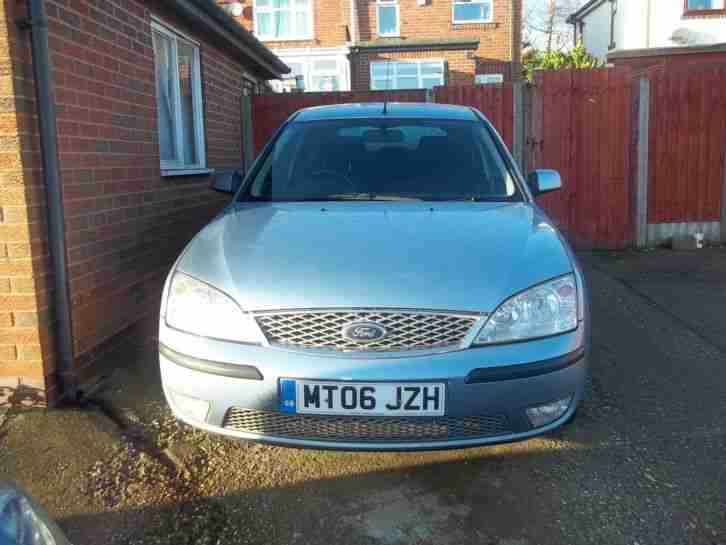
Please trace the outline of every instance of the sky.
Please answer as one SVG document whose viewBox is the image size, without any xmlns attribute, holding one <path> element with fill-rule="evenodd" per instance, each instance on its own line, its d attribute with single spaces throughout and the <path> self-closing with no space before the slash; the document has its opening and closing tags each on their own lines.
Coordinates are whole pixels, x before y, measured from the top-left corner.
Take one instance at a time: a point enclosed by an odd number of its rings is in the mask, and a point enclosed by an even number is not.
<svg viewBox="0 0 726 545">
<path fill-rule="evenodd" d="M 524 23 L 523 36 L 525 40 L 530 40 L 536 47 L 540 49 L 544 47 L 546 43 L 546 38 L 545 34 L 536 30 L 544 26 L 544 22 L 547 11 L 547 6 L 550 0 L 524 0 L 523 11 L 524 9 Z M 564 48 L 568 48 L 572 46 L 572 29 L 570 25 L 565 22 L 566 16 L 573 12 L 587 0 L 555 0 L 560 7 L 557 29 L 557 47 Z"/>
</svg>

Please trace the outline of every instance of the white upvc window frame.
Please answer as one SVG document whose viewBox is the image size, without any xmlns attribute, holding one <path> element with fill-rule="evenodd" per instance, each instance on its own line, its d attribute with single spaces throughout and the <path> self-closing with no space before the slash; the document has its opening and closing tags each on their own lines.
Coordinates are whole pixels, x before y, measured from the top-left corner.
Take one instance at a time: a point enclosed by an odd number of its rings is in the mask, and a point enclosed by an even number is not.
<svg viewBox="0 0 726 545">
<path fill-rule="evenodd" d="M 400 8 L 398 0 L 376 0 L 376 34 L 380 37 L 399 37 L 401 24 L 400 17 Z M 381 8 L 389 8 L 394 6 L 396 15 L 396 27 L 394 32 L 390 33 L 383 33 L 380 29 L 381 20 L 380 11 Z"/>
<path fill-rule="evenodd" d="M 258 6 L 258 0 L 253 0 L 253 20 L 254 34 L 259 40 L 264 42 L 283 41 L 305 41 L 314 39 L 315 34 L 314 25 L 315 14 L 314 7 L 314 0 L 307 0 L 307 8 L 303 11 L 307 11 L 309 31 L 305 34 L 293 34 L 282 36 L 268 35 L 264 35 L 259 32 L 260 27 L 258 21 L 260 13 L 269 13 L 271 18 L 271 24 L 274 23 L 274 13 L 281 11 L 290 11 L 291 28 L 295 29 L 296 23 L 296 13 L 304 10 L 297 9 L 296 0 L 290 0 L 290 8 L 276 8 L 271 5 L 274 0 L 269 0 L 270 6 Z"/>
<path fill-rule="evenodd" d="M 316 92 L 313 88 L 313 80 L 315 76 L 335 76 L 338 80 L 339 91 L 350 91 L 350 65 L 348 48 L 283 48 L 272 50 L 281 60 L 289 66 L 296 64 L 300 65 L 305 92 Z M 271 83 L 277 92 L 281 92 L 294 88 L 294 76 Z M 330 70 L 315 70 L 316 61 L 336 61 L 336 71 Z"/>
<path fill-rule="evenodd" d="M 473 24 L 481 24 L 493 22 L 494 0 L 452 0 L 452 23 L 456 25 Z M 455 8 L 458 5 L 470 5 L 473 4 L 481 4 L 490 6 L 489 13 L 489 18 L 485 19 L 467 20 L 457 20 L 455 13 L 456 13 Z"/>
<path fill-rule="evenodd" d="M 370 86 L 371 90 L 390 90 L 413 89 L 424 89 L 421 81 L 427 77 L 421 73 L 422 65 L 439 63 L 441 71 L 441 81 L 440 85 L 445 85 L 446 81 L 446 62 L 442 59 L 399 59 L 388 61 L 374 61 L 370 63 L 369 71 L 370 75 Z M 417 82 L 418 86 L 413 88 L 400 88 L 396 87 L 375 89 L 374 84 L 374 80 L 379 80 L 384 79 L 379 77 L 374 78 L 374 65 L 385 65 L 390 72 L 390 77 L 386 77 L 385 80 L 390 80 L 394 84 L 398 75 L 398 65 L 403 63 L 410 64 L 415 64 L 417 67 Z"/>
<path fill-rule="evenodd" d="M 176 68 L 173 72 L 172 81 L 172 91 L 175 109 L 175 129 L 174 134 L 175 148 L 179 150 L 183 149 L 184 140 L 181 100 L 181 91 L 179 79 L 178 42 L 182 41 L 191 46 L 194 52 L 192 63 L 192 99 L 194 126 L 194 138 L 198 161 L 192 164 L 185 163 L 181 160 L 168 161 L 160 159 L 160 167 L 165 174 L 192 172 L 202 172 L 207 170 L 205 138 L 204 111 L 201 76 L 200 43 L 154 18 L 151 22 L 152 30 L 164 35 L 171 40 L 172 48 L 172 57 Z M 156 51 L 154 53 L 154 63 L 156 63 Z M 156 64 L 155 65 L 155 78 L 156 76 Z"/>
</svg>

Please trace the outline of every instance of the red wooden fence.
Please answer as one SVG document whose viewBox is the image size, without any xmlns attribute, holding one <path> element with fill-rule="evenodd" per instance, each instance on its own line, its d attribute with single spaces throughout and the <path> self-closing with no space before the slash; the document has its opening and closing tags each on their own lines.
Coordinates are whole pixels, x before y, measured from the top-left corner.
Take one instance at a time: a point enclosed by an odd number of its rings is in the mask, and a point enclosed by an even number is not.
<svg viewBox="0 0 726 545">
<path fill-rule="evenodd" d="M 629 68 L 538 72 L 534 86 L 524 88 L 523 151 L 528 168 L 550 168 L 560 171 L 564 190 L 541 197 L 539 201 L 578 248 L 621 248 L 633 243 L 636 179 L 637 121 L 634 117 L 637 85 Z M 653 71 L 646 75 L 651 80 L 647 223 L 717 221 L 721 216 L 726 142 L 726 67 L 687 71 Z M 270 136 L 294 111 L 305 107 L 327 104 L 382 101 L 383 91 L 359 92 L 280 94 L 253 96 L 252 103 L 255 148 L 258 152 Z M 511 149 L 514 138 L 514 96 L 512 83 L 499 85 L 436 87 L 434 93 L 435 102 L 475 106 L 487 116 Z M 424 90 L 389 91 L 388 100 L 424 102 L 427 98 Z"/>
<path fill-rule="evenodd" d="M 362 102 L 381 102 L 385 99 L 391 102 L 426 102 L 426 91 L 419 89 L 414 90 L 346 92 L 298 93 L 293 93 L 258 95 L 252 96 L 253 125 L 255 150 L 257 154 L 280 125 L 286 121 L 293 113 L 300 109 L 315 106 L 334 104 Z"/>
<path fill-rule="evenodd" d="M 452 86 L 436 87 L 434 91 L 435 102 L 440 103 L 464 105 L 474 107 L 484 114 L 501 135 L 507 146 L 511 149 L 513 144 L 514 111 L 513 106 L 513 94 L 511 82 L 499 85 L 459 86 Z"/>
<path fill-rule="evenodd" d="M 648 75 L 651 83 L 650 104 L 648 223 L 675 223 L 701 221 L 716 221 L 720 220 L 722 189 L 724 178 L 724 151 L 726 147 L 726 68 L 715 68 L 706 70 L 676 71 L 655 70 Z"/>
<path fill-rule="evenodd" d="M 533 149 L 534 167 L 559 170 L 563 180 L 563 190 L 539 198 L 539 202 L 558 223 L 575 246 L 583 248 L 618 248 L 627 246 L 633 239 L 631 198 L 632 100 L 632 82 L 629 69 L 601 69 L 584 71 L 562 71 L 538 73 L 534 93 L 530 145 Z"/>
</svg>

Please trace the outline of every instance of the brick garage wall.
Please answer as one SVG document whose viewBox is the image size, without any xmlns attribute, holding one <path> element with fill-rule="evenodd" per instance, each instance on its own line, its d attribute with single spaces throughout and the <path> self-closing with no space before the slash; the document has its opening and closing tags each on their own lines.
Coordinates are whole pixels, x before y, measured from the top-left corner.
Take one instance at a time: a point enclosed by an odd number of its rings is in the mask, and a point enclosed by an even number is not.
<svg viewBox="0 0 726 545">
<path fill-rule="evenodd" d="M 241 142 L 240 98 L 243 69 L 223 47 L 165 11 L 160 1 L 104 0 L 48 0 L 49 36 L 57 110 L 59 155 L 66 221 L 75 364 L 82 381 L 93 373 L 94 363 L 120 340 L 131 325 L 157 311 L 161 285 L 173 260 L 195 232 L 221 208 L 226 200 L 209 189 L 209 176 L 161 177 L 158 150 L 153 52 L 150 27 L 151 13 L 200 42 L 208 167 L 239 166 L 242 157 Z M 0 245 L 4 256 L 11 251 L 14 258 L 0 257 L 0 300 L 11 299 L 0 315 L 0 379 L 19 374 L 45 383 L 51 403 L 57 393 L 53 377 L 52 345 L 45 334 L 47 321 L 50 279 L 43 218 L 44 193 L 37 170 L 39 163 L 37 139 L 30 138 L 36 125 L 27 123 L 28 136 L 4 138 L 2 143 L 18 142 L 2 165 L 14 167 L 2 180 L 3 239 L 12 233 L 13 243 Z M 32 119 L 33 105 L 28 88 L 31 83 L 27 34 L 20 34 L 12 71 L 22 93 L 15 92 L 15 105 L 7 104 L 8 113 L 1 130 L 20 132 L 25 126 L 12 123 L 15 110 L 17 119 Z M 8 221 L 18 221 L 18 226 L 7 228 Z M 25 164 L 20 166 L 20 147 Z M 13 0 L 17 8 L 25 3 Z"/>
<path fill-rule="evenodd" d="M 521 58 L 521 34 L 522 0 L 493 0 L 493 22 L 485 24 L 452 24 L 452 1 L 427 0 L 426 6 L 419 6 L 416 0 L 399 0 L 400 20 L 400 35 L 404 38 L 477 38 L 481 41 L 479 47 L 474 53 L 476 59 L 477 73 L 489 73 L 505 70 L 506 77 L 511 73 L 508 67 L 511 62 L 518 66 Z M 365 41 L 376 40 L 376 0 L 357 0 L 360 23 L 360 40 Z M 497 68 L 502 62 L 506 63 L 503 68 Z"/>
<path fill-rule="evenodd" d="M 462 50 L 451 51 L 431 50 L 419 50 L 415 51 L 362 52 L 351 56 L 351 74 L 353 90 L 370 90 L 370 63 L 378 61 L 412 59 L 441 59 L 446 61 L 447 70 L 446 81 L 447 85 L 463 85 L 472 83 L 476 68 L 476 61 L 470 51 Z"/>
<path fill-rule="evenodd" d="M 46 230 L 44 219 L 45 194 L 39 167 L 40 149 L 34 112 L 35 103 L 30 50 L 25 34 L 14 23 L 25 14 L 24 3 L 19 0 L 6 0 L 0 8 L 0 408 L 11 403 L 44 404 L 44 378 L 53 368 L 49 298 L 49 258 L 45 236 Z"/>
</svg>

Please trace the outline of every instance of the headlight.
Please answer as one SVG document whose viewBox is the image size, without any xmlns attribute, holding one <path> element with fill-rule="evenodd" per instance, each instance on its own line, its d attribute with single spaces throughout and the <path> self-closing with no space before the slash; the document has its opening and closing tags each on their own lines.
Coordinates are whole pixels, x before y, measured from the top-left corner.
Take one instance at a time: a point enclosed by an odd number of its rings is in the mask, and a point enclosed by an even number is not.
<svg viewBox="0 0 726 545">
<path fill-rule="evenodd" d="M 578 302 L 576 281 L 574 275 L 568 275 L 533 287 L 505 301 L 490 317 L 475 341 L 475 344 L 492 344 L 544 337 L 574 330 L 578 323 Z"/>
<path fill-rule="evenodd" d="M 207 284 L 182 273 L 176 272 L 172 279 L 168 295 L 166 311 L 166 323 L 171 327 L 201 336 L 248 343 L 261 343 L 261 332 L 250 315 L 245 313 L 231 298 Z"/>
</svg>

